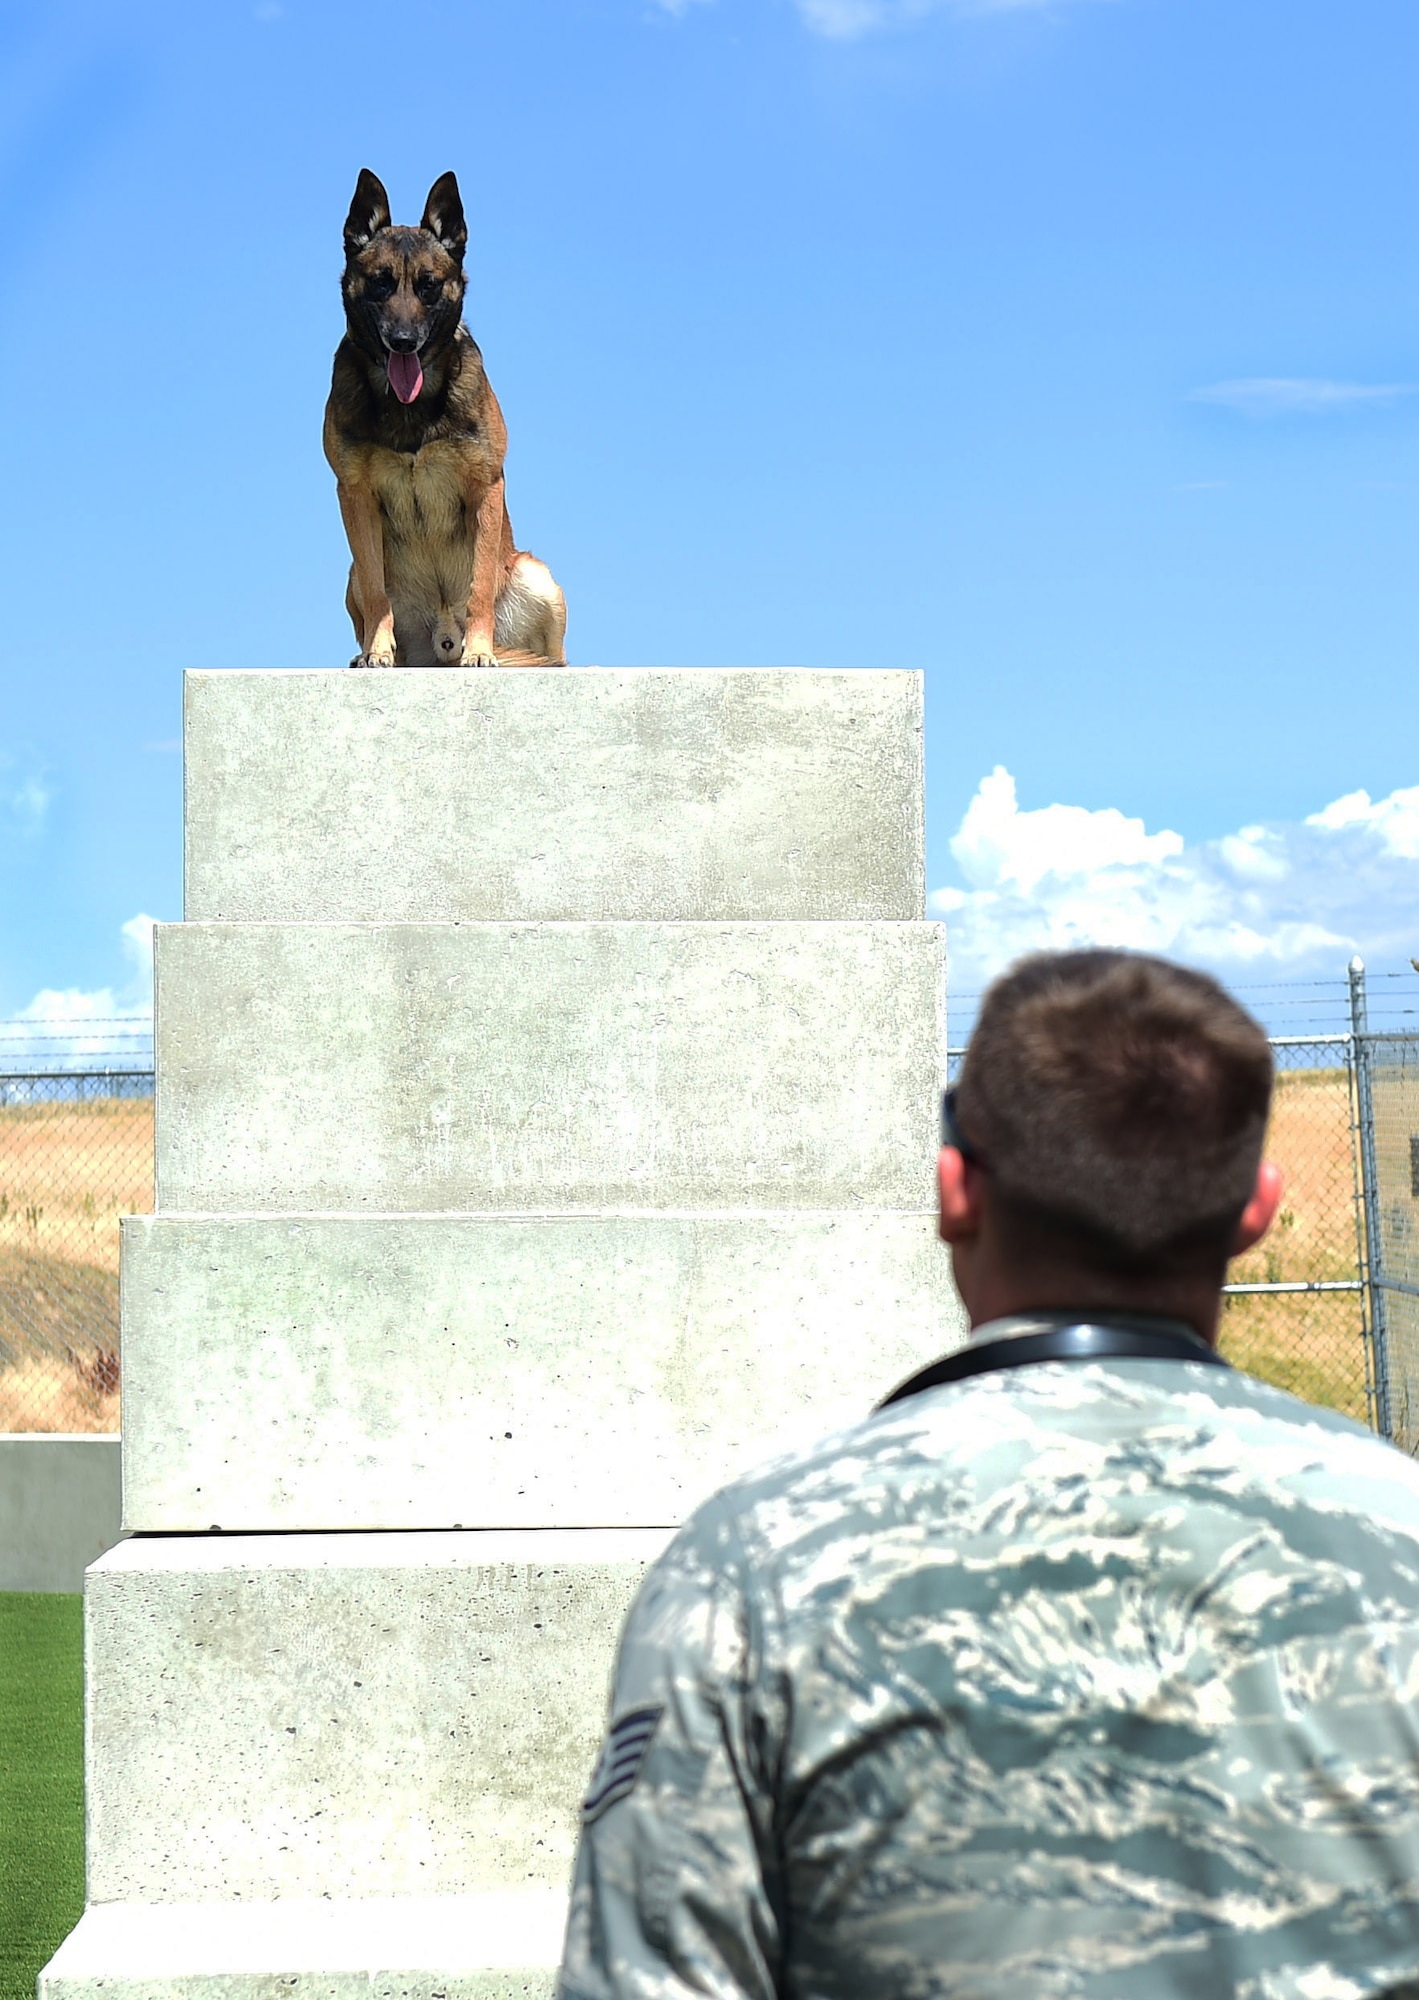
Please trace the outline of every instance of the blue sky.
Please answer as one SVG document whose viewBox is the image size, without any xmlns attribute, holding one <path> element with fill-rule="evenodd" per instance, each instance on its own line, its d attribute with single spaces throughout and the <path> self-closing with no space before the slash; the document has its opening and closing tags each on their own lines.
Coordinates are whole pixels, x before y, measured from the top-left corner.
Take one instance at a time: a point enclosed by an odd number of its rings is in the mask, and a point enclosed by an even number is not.
<svg viewBox="0 0 1419 2000">
<path fill-rule="evenodd" d="M 318 431 L 339 319 L 340 227 L 360 165 L 375 167 L 408 221 L 439 171 L 457 169 L 470 218 L 468 317 L 510 422 L 509 497 L 518 538 L 549 560 L 570 600 L 569 656 L 583 664 L 919 665 L 927 671 L 929 878 L 963 993 L 1019 948 L 1088 937 L 1148 945 L 1212 964 L 1241 984 L 1339 976 L 1352 950 L 1393 971 L 1419 952 L 1419 761 L 1413 724 L 1419 617 L 1419 272 L 1413 228 L 1419 17 L 1409 0 L 1231 0 L 529 0 L 391 8 L 353 0 L 60 0 L 0 18 L 0 146 L 11 238 L 1 269 L 0 364 L 10 391 L 1 499 L 8 588 L 0 638 L 0 1009 L 142 1003 L 144 917 L 180 915 L 180 680 L 183 667 L 334 667 L 348 658 L 343 539 Z"/>
</svg>

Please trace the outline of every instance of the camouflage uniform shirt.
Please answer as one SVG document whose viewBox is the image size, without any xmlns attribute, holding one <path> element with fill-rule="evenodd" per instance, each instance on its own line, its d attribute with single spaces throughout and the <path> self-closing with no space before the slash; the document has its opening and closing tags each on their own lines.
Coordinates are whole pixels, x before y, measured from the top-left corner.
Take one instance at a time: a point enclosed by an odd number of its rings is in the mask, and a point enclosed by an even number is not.
<svg viewBox="0 0 1419 2000">
<path fill-rule="evenodd" d="M 1037 1364 L 931 1389 L 727 1489 L 699 1510 L 648 1575 L 627 1623 L 614 1680 L 610 1730 L 583 1812 L 560 2000 L 771 2000 L 1160 2000 L 1348 2000 L 1418 1991 L 1419 1885 L 1419 1467 L 1356 1425 L 1240 1375 L 1198 1363 L 1131 1359 Z M 977 1338 L 1040 1327 L 1004 1321 Z"/>
</svg>

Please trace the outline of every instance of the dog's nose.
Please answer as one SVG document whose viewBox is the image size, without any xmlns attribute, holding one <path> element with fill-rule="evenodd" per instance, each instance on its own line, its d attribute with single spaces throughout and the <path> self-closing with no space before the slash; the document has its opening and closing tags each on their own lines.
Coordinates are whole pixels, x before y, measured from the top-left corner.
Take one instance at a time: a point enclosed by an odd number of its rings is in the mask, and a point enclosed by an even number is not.
<svg viewBox="0 0 1419 2000">
<path fill-rule="evenodd" d="M 399 353 L 412 353 L 417 350 L 419 343 L 415 335 L 408 333 L 399 333 L 388 336 L 388 345 L 391 351 Z"/>
</svg>

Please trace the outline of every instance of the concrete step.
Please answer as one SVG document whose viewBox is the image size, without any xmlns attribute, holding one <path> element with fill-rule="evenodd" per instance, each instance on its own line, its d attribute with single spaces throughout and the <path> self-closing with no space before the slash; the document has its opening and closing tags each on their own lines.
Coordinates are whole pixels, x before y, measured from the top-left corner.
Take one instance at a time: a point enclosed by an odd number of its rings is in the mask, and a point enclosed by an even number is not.
<svg viewBox="0 0 1419 2000">
<path fill-rule="evenodd" d="M 678 1522 L 706 1493 L 765 1458 L 862 1418 L 894 1383 L 965 1337 L 962 1313 L 930 1214 L 859 1212 L 622 1217 L 133 1217 L 123 1224 L 124 1499 L 129 1528 L 162 1531 L 652 1525 Z"/>
<path fill-rule="evenodd" d="M 922 690 L 919 672 L 587 669 L 582 671 L 204 672 L 186 676 L 186 914 L 190 919 L 412 921 L 508 919 L 910 919 L 923 915 Z"/>
<path fill-rule="evenodd" d="M 157 1187 L 159 1208 L 186 1211 L 455 1211 L 638 1208 L 921 1208 L 932 1202 L 933 1104 L 942 1058 L 944 993 L 940 928 L 926 923 L 737 924 L 161 925 L 157 940 Z"/>
<path fill-rule="evenodd" d="M 663 1532 L 513 1532 L 131 1539 L 90 1569 L 86 1589 L 88 1898 L 92 1904 L 419 1896 L 566 1889 L 579 1807 L 604 1728 L 610 1664 L 624 1614 L 645 1567 L 667 1541 Z"/>
<path fill-rule="evenodd" d="M 146 1904 L 92 1904 L 39 1979 L 38 2000 L 185 2000 L 550 2000 L 565 1926 L 566 1896 L 552 1890 L 463 1896 Z"/>
</svg>

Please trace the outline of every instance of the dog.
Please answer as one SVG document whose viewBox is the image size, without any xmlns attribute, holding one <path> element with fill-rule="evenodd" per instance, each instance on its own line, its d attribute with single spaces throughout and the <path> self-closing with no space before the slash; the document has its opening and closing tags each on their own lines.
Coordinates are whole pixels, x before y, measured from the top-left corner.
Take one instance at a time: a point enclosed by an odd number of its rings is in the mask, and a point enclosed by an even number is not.
<svg viewBox="0 0 1419 2000">
<path fill-rule="evenodd" d="M 346 600 L 359 648 L 352 667 L 564 665 L 565 602 L 545 565 L 515 546 L 504 491 L 505 423 L 476 345 L 461 320 L 467 228 L 455 174 L 446 172 L 432 185 L 419 227 L 393 227 L 387 194 L 376 175 L 363 169 L 344 228 L 346 262 L 341 285 L 348 329 L 336 352 L 324 426 L 324 452 L 333 470 L 352 561 Z"/>
</svg>

